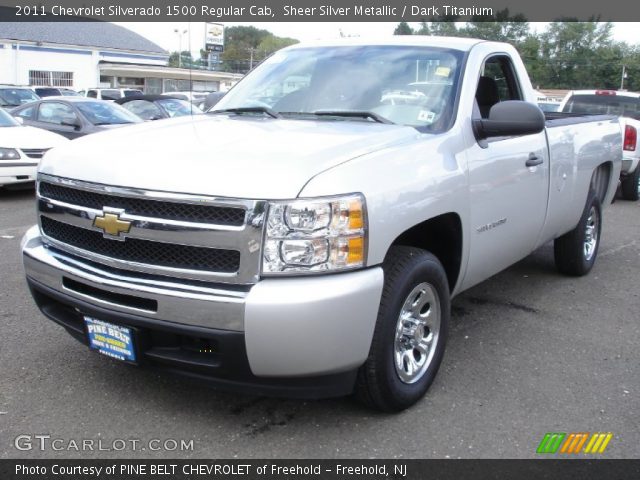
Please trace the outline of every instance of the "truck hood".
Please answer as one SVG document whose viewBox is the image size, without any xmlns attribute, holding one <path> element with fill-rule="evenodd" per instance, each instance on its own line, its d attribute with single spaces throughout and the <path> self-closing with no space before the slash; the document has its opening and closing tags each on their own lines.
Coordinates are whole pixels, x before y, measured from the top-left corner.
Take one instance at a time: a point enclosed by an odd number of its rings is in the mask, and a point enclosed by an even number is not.
<svg viewBox="0 0 640 480">
<path fill-rule="evenodd" d="M 301 120 L 275 119 L 243 115 L 201 115 L 145 123 L 90 135 L 73 141 L 47 154 L 39 166 L 42 173 L 92 182 L 152 190 L 229 197 L 264 199 L 295 198 L 307 181 L 319 173 L 349 160 L 383 148 L 416 138 L 419 134 L 414 128 L 361 121 Z"/>
</svg>

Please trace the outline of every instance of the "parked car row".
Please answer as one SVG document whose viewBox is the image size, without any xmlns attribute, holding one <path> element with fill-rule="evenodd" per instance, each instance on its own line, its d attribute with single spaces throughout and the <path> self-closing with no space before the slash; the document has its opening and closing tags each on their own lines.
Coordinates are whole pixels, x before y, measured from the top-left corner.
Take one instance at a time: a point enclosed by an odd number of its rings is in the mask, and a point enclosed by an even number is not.
<svg viewBox="0 0 640 480">
<path fill-rule="evenodd" d="M 142 90 L 131 88 L 93 88 L 77 91 L 70 88 L 51 86 L 32 86 L 0 85 L 0 106 L 6 108 L 16 107 L 28 102 L 47 97 L 58 96 L 76 96 L 92 98 L 102 100 L 114 101 L 124 98 L 137 97 L 146 95 Z M 189 91 L 177 91 L 175 92 L 165 92 L 161 95 L 169 96 L 187 101 L 201 109 L 205 106 L 209 97 L 219 99 L 225 92 Z M 207 107 L 211 107 L 210 103 Z M 210 96 L 216 94 L 214 97 Z"/>
<path fill-rule="evenodd" d="M 11 114 L 22 119 L 24 124 L 58 133 L 70 139 L 112 128 L 140 122 L 142 120 L 125 109 L 113 103 L 82 97 L 50 97 L 12 109 Z"/>
<path fill-rule="evenodd" d="M 0 108 L 0 186 L 33 182 L 35 178 L 37 165 L 45 152 L 68 141 L 65 137 L 42 129 L 24 126 L 7 112 Z"/>
<path fill-rule="evenodd" d="M 91 98 L 91 90 L 84 92 L 88 95 L 70 94 L 65 89 L 33 88 L 6 86 L 0 88 L 0 187 L 11 185 L 31 183 L 35 180 L 37 166 L 46 151 L 67 141 L 86 135 L 148 121 L 165 119 L 189 115 L 202 114 L 202 110 L 188 101 L 168 95 L 143 95 L 138 90 L 136 95 L 128 95 L 128 89 L 110 89 L 122 93 L 121 98 L 106 89 L 94 89 L 97 98 Z M 115 101 L 105 101 L 112 94 Z"/>
<path fill-rule="evenodd" d="M 115 103 L 122 106 L 129 111 L 133 113 L 143 120 L 156 120 L 203 113 L 201 109 L 186 100 L 163 94 L 164 95 L 148 95 L 133 97 L 126 97 L 115 101 Z"/>
</svg>

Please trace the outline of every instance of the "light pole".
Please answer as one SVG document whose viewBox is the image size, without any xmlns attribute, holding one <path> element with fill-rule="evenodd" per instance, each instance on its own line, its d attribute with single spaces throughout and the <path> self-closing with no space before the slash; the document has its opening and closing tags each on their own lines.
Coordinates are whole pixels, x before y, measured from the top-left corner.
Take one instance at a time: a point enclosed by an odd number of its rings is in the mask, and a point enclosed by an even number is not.
<svg viewBox="0 0 640 480">
<path fill-rule="evenodd" d="M 179 68 L 181 68 L 182 45 L 182 35 L 187 33 L 187 30 L 180 31 L 179 29 L 174 29 L 174 33 L 178 34 L 179 38 L 179 47 L 178 56 L 179 64 Z"/>
<path fill-rule="evenodd" d="M 628 76 L 626 71 L 626 67 L 624 64 L 622 67 L 621 83 L 620 88 L 621 91 L 624 90 L 624 81 Z"/>
<path fill-rule="evenodd" d="M 255 49 L 252 47 L 251 47 L 248 49 L 250 53 L 250 69 L 248 70 L 252 70 L 253 68 L 254 55 Z"/>
</svg>

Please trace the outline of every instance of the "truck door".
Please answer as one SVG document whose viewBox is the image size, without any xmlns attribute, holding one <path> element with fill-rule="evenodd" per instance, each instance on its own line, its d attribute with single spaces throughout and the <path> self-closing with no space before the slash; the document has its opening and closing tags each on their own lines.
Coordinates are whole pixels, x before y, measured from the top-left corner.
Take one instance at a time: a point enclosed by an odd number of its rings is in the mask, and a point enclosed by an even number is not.
<svg viewBox="0 0 640 480">
<path fill-rule="evenodd" d="M 498 137 L 476 142 L 468 152 L 470 199 L 470 251 L 465 285 L 470 286 L 498 272 L 528 255 L 534 248 L 545 220 L 548 190 L 549 160 L 545 132 L 533 135 Z M 486 58 L 478 83 L 473 110 L 473 116 L 488 118 L 491 107 L 498 102 L 508 100 L 525 100 L 511 59 L 507 54 L 500 54 Z"/>
</svg>

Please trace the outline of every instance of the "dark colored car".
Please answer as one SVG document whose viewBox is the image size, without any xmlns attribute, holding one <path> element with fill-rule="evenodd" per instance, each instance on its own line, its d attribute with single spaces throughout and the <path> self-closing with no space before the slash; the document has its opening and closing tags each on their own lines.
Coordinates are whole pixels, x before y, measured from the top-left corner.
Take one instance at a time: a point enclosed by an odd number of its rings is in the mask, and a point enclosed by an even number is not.
<svg viewBox="0 0 640 480">
<path fill-rule="evenodd" d="M 33 92 L 30 88 L 24 87 L 8 86 L 0 85 L 0 107 L 7 109 L 20 106 L 40 99 L 40 97 Z"/>
<path fill-rule="evenodd" d="M 121 105 L 128 110 L 144 120 L 156 120 L 203 113 L 199 108 L 187 101 L 182 99 L 165 95 L 145 95 L 137 97 L 126 97 L 115 101 L 115 103 Z"/>
<path fill-rule="evenodd" d="M 207 95 L 203 105 L 203 111 L 207 111 L 218 103 L 220 99 L 224 96 L 226 92 L 223 92 L 219 91 L 217 92 L 213 92 Z"/>
<path fill-rule="evenodd" d="M 48 98 L 27 104 L 12 110 L 12 115 L 23 119 L 24 124 L 45 129 L 62 135 L 71 139 L 112 128 L 141 122 L 139 118 L 124 108 L 109 102 L 81 97 L 48 97 Z"/>
<path fill-rule="evenodd" d="M 37 95 L 41 98 L 56 96 L 80 96 L 80 94 L 71 89 L 67 88 L 57 87 L 34 87 L 33 89 Z"/>
</svg>

